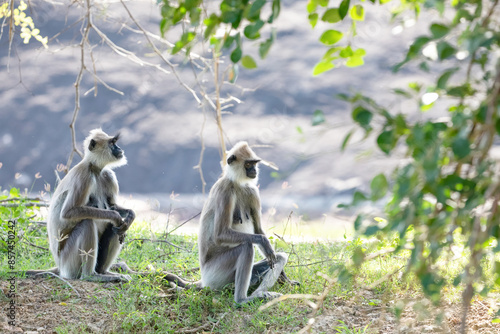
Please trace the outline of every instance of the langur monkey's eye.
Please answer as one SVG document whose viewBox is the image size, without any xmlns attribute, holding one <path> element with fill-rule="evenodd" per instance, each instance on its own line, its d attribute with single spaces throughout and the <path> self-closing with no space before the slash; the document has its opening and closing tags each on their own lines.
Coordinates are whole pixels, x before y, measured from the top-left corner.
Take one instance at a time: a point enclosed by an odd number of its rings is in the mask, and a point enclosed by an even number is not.
<svg viewBox="0 0 500 334">
<path fill-rule="evenodd" d="M 244 168 L 248 168 L 247 169 L 251 167 L 251 163 L 250 162 L 246 162 L 244 166 L 246 167 Z"/>
</svg>

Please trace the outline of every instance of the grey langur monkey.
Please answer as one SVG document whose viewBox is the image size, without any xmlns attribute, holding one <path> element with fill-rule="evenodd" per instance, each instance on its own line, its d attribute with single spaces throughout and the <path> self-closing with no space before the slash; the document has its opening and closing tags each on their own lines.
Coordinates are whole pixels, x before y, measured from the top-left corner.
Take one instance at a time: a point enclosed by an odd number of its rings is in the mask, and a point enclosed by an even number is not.
<svg viewBox="0 0 500 334">
<path fill-rule="evenodd" d="M 129 281 L 131 276 L 114 273 L 108 271 L 121 249 L 125 233 L 135 218 L 135 213 L 131 210 L 120 207 L 116 204 L 119 188 L 113 168 L 125 165 L 127 161 L 123 151 L 117 144 L 120 135 L 112 137 L 108 135 L 100 129 L 93 129 L 84 142 L 84 157 L 82 161 L 72 168 L 59 184 L 54 193 L 50 203 L 47 227 L 50 247 L 51 252 L 55 260 L 59 274 L 62 278 L 75 279 L 79 278 L 97 281 Z"/>
<path fill-rule="evenodd" d="M 199 236 L 199 255 L 202 286 L 214 289 L 220 289 L 229 284 L 235 283 L 235 291 L 234 297 L 236 304 L 245 303 L 257 298 L 269 299 L 277 297 L 282 294 L 268 291 L 278 280 L 286 281 L 292 284 L 299 284 L 288 279 L 283 270 L 288 258 L 287 253 L 276 253 L 272 247 L 261 226 L 261 205 L 259 191 L 257 187 L 258 173 L 257 163 L 261 160 L 245 142 L 239 142 L 227 153 L 228 159 L 222 175 L 214 185 L 210 192 L 201 214 Z M 258 246 L 265 259 L 254 264 L 254 245 Z M 254 292 L 248 297 L 248 290 L 250 286 L 257 286 Z"/>
</svg>

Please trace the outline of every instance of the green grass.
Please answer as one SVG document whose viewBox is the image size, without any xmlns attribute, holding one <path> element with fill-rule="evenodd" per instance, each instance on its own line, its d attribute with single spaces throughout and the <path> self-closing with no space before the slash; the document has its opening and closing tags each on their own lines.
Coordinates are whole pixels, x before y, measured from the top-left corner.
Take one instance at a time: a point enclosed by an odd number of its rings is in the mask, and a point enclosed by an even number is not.
<svg viewBox="0 0 500 334">
<path fill-rule="evenodd" d="M 295 332 L 306 326 L 312 309 L 300 299 L 288 299 L 259 312 L 262 301 L 235 308 L 231 289 L 218 292 L 205 289 L 201 291 L 187 290 L 179 292 L 173 290 L 156 276 L 143 278 L 135 277 L 130 283 L 115 285 L 94 284 L 89 296 L 95 306 L 83 309 L 86 316 L 105 317 L 113 324 L 107 329 L 114 333 L 178 333 L 188 329 L 200 328 L 199 331 L 222 333 L 284 333 Z M 344 303 L 358 307 L 384 308 L 393 313 L 400 298 L 423 298 L 418 282 L 412 275 L 404 275 L 404 267 L 408 255 L 403 252 L 397 255 L 383 255 L 355 269 L 356 285 L 352 279 L 343 280 L 339 278 L 339 270 L 349 262 L 356 247 L 362 247 L 371 252 L 383 249 L 388 244 L 374 240 L 367 241 L 346 239 L 342 241 L 299 243 L 286 242 L 276 237 L 271 237 L 272 242 L 278 251 L 289 253 L 289 261 L 285 269 L 289 277 L 300 282 L 300 287 L 276 286 L 272 290 L 287 294 L 307 294 L 320 295 L 329 283 L 316 273 L 322 273 L 339 280 L 333 286 L 325 300 L 324 307 L 318 312 L 320 316 L 335 311 Z M 119 258 L 127 263 L 133 269 L 143 271 L 149 268 L 171 272 L 190 280 L 199 280 L 197 236 L 168 235 L 166 240 L 164 234 L 152 232 L 147 222 L 136 222 L 130 230 Z M 45 227 L 37 224 L 20 223 L 18 229 L 26 231 L 22 241 L 17 244 L 16 270 L 21 272 L 28 269 L 51 268 L 54 264 L 49 252 L 33 246 L 48 247 Z M 83 303 L 74 294 L 72 288 L 60 280 L 51 279 L 55 287 L 48 292 L 47 302 L 67 305 L 67 310 L 80 309 Z M 360 325 L 346 324 L 339 318 L 332 329 L 339 333 L 370 333 L 372 325 L 369 318 Z M 58 333 L 77 333 L 89 331 L 86 324 L 75 320 L 62 323 L 54 330 Z M 443 273 L 450 282 L 461 266 L 461 261 L 450 261 L 454 266 L 448 266 Z M 0 279 L 7 279 L 10 271 L 6 265 L 7 253 L 0 252 L 1 263 Z M 448 284 L 447 293 L 451 299 L 459 295 L 460 289 Z M 367 295 L 365 288 L 379 281 Z M 175 246 L 157 240 L 170 241 Z M 152 239 L 152 242 L 133 239 Z"/>
</svg>

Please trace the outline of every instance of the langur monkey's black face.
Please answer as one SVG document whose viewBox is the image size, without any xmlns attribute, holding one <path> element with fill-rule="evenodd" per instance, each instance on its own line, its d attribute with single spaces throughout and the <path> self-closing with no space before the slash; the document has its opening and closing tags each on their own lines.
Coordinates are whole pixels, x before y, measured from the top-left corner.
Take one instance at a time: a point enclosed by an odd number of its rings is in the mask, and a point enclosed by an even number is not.
<svg viewBox="0 0 500 334">
<path fill-rule="evenodd" d="M 252 179 L 256 178 L 257 174 L 257 169 L 256 167 L 257 163 L 261 160 L 246 160 L 244 164 L 244 169 L 245 167 L 247 177 Z"/>
<path fill-rule="evenodd" d="M 108 150 L 111 154 L 114 159 L 119 160 L 124 157 L 124 151 L 116 144 L 119 139 L 120 135 L 121 134 L 117 134 L 117 135 L 109 139 L 104 141 L 100 139 L 91 139 L 88 147 L 89 151 L 94 152 L 101 152 L 102 155 L 104 150 Z"/>
<path fill-rule="evenodd" d="M 116 136 L 111 139 L 110 139 L 108 144 L 111 151 L 114 157 L 118 159 L 122 158 L 124 153 L 123 154 L 123 150 L 115 143 L 119 140 L 120 134 L 117 134 Z"/>
</svg>

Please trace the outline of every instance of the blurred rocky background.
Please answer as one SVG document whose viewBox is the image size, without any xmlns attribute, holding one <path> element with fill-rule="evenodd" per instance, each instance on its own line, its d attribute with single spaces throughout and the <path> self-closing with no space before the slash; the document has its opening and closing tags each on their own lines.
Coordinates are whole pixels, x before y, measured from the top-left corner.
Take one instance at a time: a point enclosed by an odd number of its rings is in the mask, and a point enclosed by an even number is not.
<svg viewBox="0 0 500 334">
<path fill-rule="evenodd" d="M 408 42 L 420 32 L 411 20 L 388 25 L 389 8 L 367 10 L 366 22 L 359 30 L 355 45 L 366 49 L 365 65 L 357 68 L 341 67 L 316 77 L 312 76 L 312 69 L 326 49 L 318 40 L 322 27 L 312 29 L 307 18 L 306 1 L 285 1 L 276 24 L 277 38 L 266 59 L 257 61 L 258 69 L 248 70 L 240 67 L 236 85 L 224 84 L 221 93 L 222 97 L 235 96 L 222 118 L 228 149 L 239 140 L 247 140 L 261 157 L 279 166 L 279 172 L 261 165 L 260 184 L 265 209 L 287 216 L 291 211 L 312 219 L 328 216 L 350 216 L 350 212 L 337 210 L 337 204 L 350 201 L 354 189 L 367 189 L 372 177 L 382 171 L 387 171 L 398 162 L 387 159 L 373 144 L 373 138 L 361 143 L 361 133 L 354 135 L 346 151 L 341 152 L 341 144 L 346 134 L 353 128 L 349 105 L 335 98 L 335 94 L 362 91 L 400 112 L 405 107 L 389 90 L 420 78 L 407 70 L 393 76 L 388 69 L 401 60 Z M 124 196 L 153 201 L 159 210 L 186 209 L 186 216 L 200 209 L 207 193 L 220 174 L 220 157 L 215 115 L 211 108 L 203 108 L 172 74 L 166 74 L 151 66 L 138 64 L 114 52 L 93 30 L 88 38 L 93 46 L 95 70 L 100 78 L 123 95 L 108 89 L 97 81 L 96 92 L 91 59 L 87 53 L 86 68 L 81 85 L 81 108 L 76 123 L 76 136 L 79 147 L 89 130 L 98 127 L 109 133 L 122 132 L 120 143 L 128 158 L 129 164 L 116 170 Z M 44 184 L 55 185 L 57 164 L 66 164 L 71 148 L 70 124 L 75 106 L 75 81 L 81 66 L 80 49 L 83 9 L 77 3 L 32 1 L 30 9 L 35 23 L 43 35 L 49 37 L 48 50 L 33 40 L 26 46 L 17 35 L 9 52 L 8 31 L 4 31 L 0 41 L 0 184 L 3 190 L 15 186 L 36 193 L 44 190 Z M 133 52 L 142 60 L 169 70 L 159 58 L 118 1 L 102 1 L 93 13 L 95 25 L 117 45 Z M 209 73 L 193 76 L 193 67 L 180 56 L 171 57 L 166 47 L 158 43 L 165 57 L 174 63 L 180 79 L 190 87 L 195 87 L 199 79 L 207 88 L 207 94 L 213 94 L 213 76 Z M 152 1 L 126 1 L 136 20 L 146 29 L 159 36 L 159 7 Z M 313 112 L 321 109 L 327 122 L 312 127 Z M 194 168 L 200 161 L 203 140 L 204 149 L 201 167 L 207 184 L 204 196 L 199 170 Z M 258 46 L 246 40 L 244 52 L 256 55 Z M 230 62 L 226 54 L 220 69 L 225 69 Z M 81 159 L 75 155 L 73 165 Z"/>
</svg>

